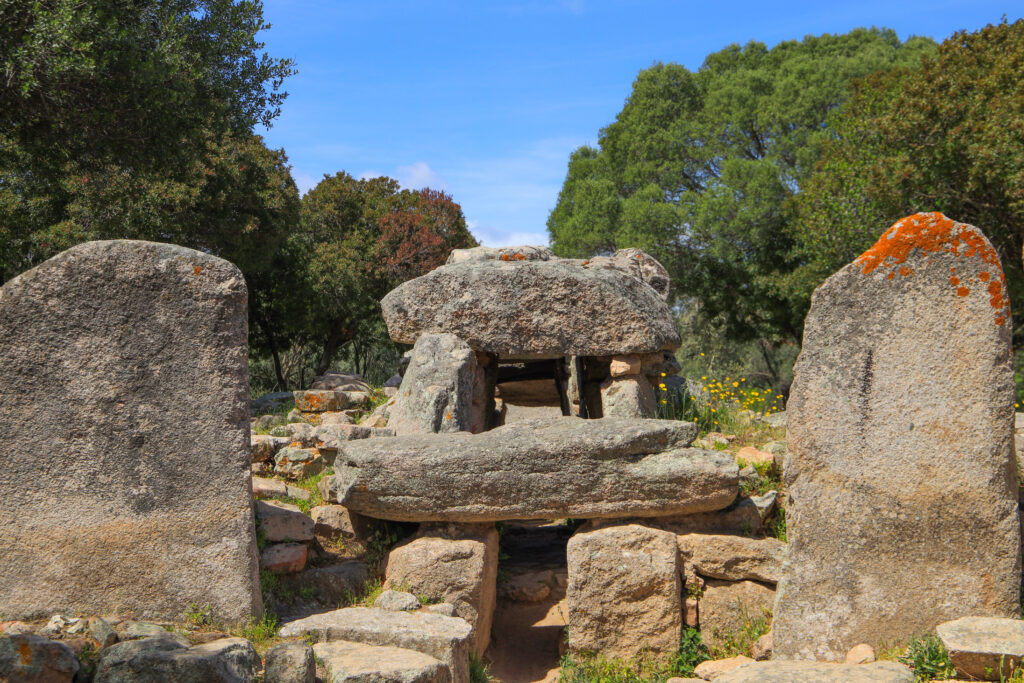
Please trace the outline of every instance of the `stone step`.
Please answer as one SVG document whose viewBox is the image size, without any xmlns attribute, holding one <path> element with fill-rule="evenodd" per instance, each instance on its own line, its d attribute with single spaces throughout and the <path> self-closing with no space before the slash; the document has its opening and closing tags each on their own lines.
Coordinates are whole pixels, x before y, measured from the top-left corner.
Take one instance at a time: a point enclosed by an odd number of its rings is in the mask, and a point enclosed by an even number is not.
<svg viewBox="0 0 1024 683">
<path fill-rule="evenodd" d="M 287 638 L 315 634 L 321 643 L 339 641 L 350 641 L 361 644 L 413 650 L 441 661 L 450 673 L 452 683 L 469 683 L 469 655 L 471 647 L 471 628 L 465 620 L 424 611 L 412 612 L 396 612 L 373 608 L 351 607 L 314 615 L 286 623 L 280 630 L 280 637 Z"/>
<path fill-rule="evenodd" d="M 715 683 L 913 683 L 916 679 L 911 669 L 895 662 L 885 661 L 855 665 L 814 662 L 782 661 L 767 661 L 746 664 L 714 678 Z"/>
<path fill-rule="evenodd" d="M 325 664 L 329 672 L 324 683 L 361 683 L 371 680 L 375 683 L 450 683 L 451 676 L 447 666 L 436 658 L 411 649 L 373 645 L 349 641 L 333 641 L 314 645 L 313 651 Z"/>
</svg>

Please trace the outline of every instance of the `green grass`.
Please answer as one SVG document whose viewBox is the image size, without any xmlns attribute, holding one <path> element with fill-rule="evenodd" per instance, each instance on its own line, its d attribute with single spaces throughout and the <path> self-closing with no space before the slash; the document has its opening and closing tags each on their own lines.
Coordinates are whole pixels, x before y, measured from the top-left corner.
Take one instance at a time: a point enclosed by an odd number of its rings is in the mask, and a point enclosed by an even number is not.
<svg viewBox="0 0 1024 683">
<path fill-rule="evenodd" d="M 183 619 L 187 628 L 196 629 L 212 626 L 213 620 L 212 607 L 208 604 L 201 606 L 196 603 L 190 603 L 183 615 Z"/>
<path fill-rule="evenodd" d="M 489 667 L 482 661 L 479 658 L 476 654 L 471 652 L 469 658 L 469 663 L 470 683 L 491 683 L 497 680 L 490 676 Z"/>
<path fill-rule="evenodd" d="M 318 487 L 319 482 L 325 478 L 334 474 L 332 468 L 326 468 L 320 473 L 303 478 L 297 481 L 294 486 L 304 489 L 310 493 L 310 497 L 308 500 L 294 497 L 286 497 L 282 501 L 295 505 L 301 509 L 304 514 L 309 515 L 312 508 L 324 504 L 323 497 Z"/>
<path fill-rule="evenodd" d="M 260 573 L 261 590 L 265 601 L 273 600 L 291 602 L 298 600 L 312 600 L 315 596 L 315 588 L 308 585 L 302 585 L 294 581 L 284 580 L 278 575 L 261 568 Z"/>
<path fill-rule="evenodd" d="M 739 631 L 719 635 L 720 643 L 710 650 L 714 659 L 721 659 L 733 657 L 740 655 L 750 656 L 753 644 L 762 636 L 771 631 L 771 610 L 764 609 L 761 614 L 749 614 L 741 604 L 740 613 L 743 623 Z"/>
<path fill-rule="evenodd" d="M 606 658 L 601 656 L 564 656 L 561 661 L 560 683 L 663 683 L 673 677 L 691 677 L 695 667 L 709 658 L 706 648 L 702 645 L 699 630 L 686 628 L 683 632 L 678 652 L 670 659 L 658 658 L 646 655 L 627 660 Z"/>
<path fill-rule="evenodd" d="M 956 674 L 955 669 L 944 646 L 939 638 L 934 634 L 927 634 L 922 636 L 912 638 L 908 643 L 904 654 L 898 657 L 898 661 L 910 667 L 919 681 L 944 680 L 953 678 Z"/>
<path fill-rule="evenodd" d="M 278 620 L 276 615 L 266 610 L 260 620 L 251 618 L 247 624 L 239 628 L 235 629 L 232 635 L 246 639 L 253 643 L 254 647 L 260 649 L 276 637 L 278 629 Z"/>
</svg>

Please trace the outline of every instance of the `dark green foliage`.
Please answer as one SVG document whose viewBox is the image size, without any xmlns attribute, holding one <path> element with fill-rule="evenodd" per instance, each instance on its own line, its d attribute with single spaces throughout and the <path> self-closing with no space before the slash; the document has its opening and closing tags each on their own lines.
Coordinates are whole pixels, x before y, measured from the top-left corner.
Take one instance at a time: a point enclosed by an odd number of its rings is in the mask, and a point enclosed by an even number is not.
<svg viewBox="0 0 1024 683">
<path fill-rule="evenodd" d="M 829 113 L 849 96 L 851 79 L 898 65 L 915 65 L 935 48 L 931 40 L 915 37 L 902 44 L 893 31 L 859 29 L 844 35 L 827 35 L 782 43 L 771 49 L 758 42 L 730 46 L 708 57 L 696 73 L 678 64 L 657 64 L 639 73 L 627 102 L 615 121 L 600 132 L 599 148 L 583 147 L 573 153 L 564 185 L 547 224 L 554 249 L 559 255 L 585 257 L 623 247 L 640 247 L 658 258 L 669 269 L 677 295 L 696 299 L 704 321 L 717 320 L 724 334 L 732 340 L 764 339 L 768 343 L 799 339 L 807 301 L 792 295 L 783 276 L 797 265 L 788 228 L 793 219 L 792 198 L 809 175 L 831 133 L 824 127 Z"/>
<path fill-rule="evenodd" d="M 793 227 L 802 265 L 793 275 L 792 287 L 806 297 L 817 282 L 870 247 L 884 231 L 900 218 L 921 211 L 941 211 L 952 219 L 976 225 L 992 240 L 1002 258 L 1014 310 L 1024 305 L 1024 272 L 1021 267 L 1021 251 L 1024 244 L 1024 19 L 1010 24 L 1004 22 L 973 32 L 958 32 L 941 44 L 936 55 L 926 58 L 919 69 L 903 68 L 876 74 L 857 82 L 853 97 L 829 119 L 832 136 L 825 146 L 820 164 L 797 199 L 798 218 Z"/>
<path fill-rule="evenodd" d="M 943 644 L 935 634 L 928 634 L 911 640 L 904 655 L 899 657 L 899 661 L 913 669 L 914 673 L 920 681 L 942 680 L 951 679 L 956 675 L 956 671 Z"/>
</svg>

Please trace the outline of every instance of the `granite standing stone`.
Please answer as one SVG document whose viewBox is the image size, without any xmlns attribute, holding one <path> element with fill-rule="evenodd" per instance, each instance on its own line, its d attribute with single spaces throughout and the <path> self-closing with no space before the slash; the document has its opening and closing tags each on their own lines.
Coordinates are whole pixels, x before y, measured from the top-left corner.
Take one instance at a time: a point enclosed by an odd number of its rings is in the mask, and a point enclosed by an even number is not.
<svg viewBox="0 0 1024 683">
<path fill-rule="evenodd" d="M 773 629 L 775 658 L 840 661 L 853 645 L 903 641 L 962 615 L 1018 617 L 1021 567 L 1016 465 L 1013 452 L 1014 396 L 1009 300 L 998 255 L 979 230 L 933 213 L 913 215 L 896 223 L 871 249 L 826 281 L 814 293 L 788 407 L 788 452 L 784 468 L 788 492 L 788 558 L 779 584 Z"/>
<path fill-rule="evenodd" d="M 97 614 L 128 612 L 138 617 L 179 618 L 188 604 L 210 605 L 218 619 L 241 621 L 262 612 L 250 485 L 246 286 L 241 272 L 227 261 L 183 247 L 138 241 L 106 241 L 81 244 L 8 281 L 0 292 L 0 519 L 0 618 L 37 617 L 59 612 Z"/>
<path fill-rule="evenodd" d="M 464 431 L 480 432 L 484 429 L 483 411 L 474 410 L 474 396 L 483 380 L 483 372 L 472 349 L 462 340 L 451 334 L 428 334 L 420 337 L 416 342 L 394 405 L 391 410 L 388 424 L 398 436 L 418 434 Z"/>
</svg>

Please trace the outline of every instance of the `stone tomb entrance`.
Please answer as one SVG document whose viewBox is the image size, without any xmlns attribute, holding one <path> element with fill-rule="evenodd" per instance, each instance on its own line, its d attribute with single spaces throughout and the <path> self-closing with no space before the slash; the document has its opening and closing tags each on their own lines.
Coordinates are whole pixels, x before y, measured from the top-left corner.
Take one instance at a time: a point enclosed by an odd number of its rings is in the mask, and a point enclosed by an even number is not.
<svg viewBox="0 0 1024 683">
<path fill-rule="evenodd" d="M 448 431 L 484 431 L 500 425 L 540 417 L 653 417 L 656 411 L 654 387 L 680 370 L 673 353 L 681 342 L 667 303 L 668 277 L 660 263 L 640 250 L 622 250 L 614 255 L 587 260 L 559 259 L 542 247 L 480 248 L 454 251 L 446 265 L 400 286 L 383 298 L 382 309 L 393 341 L 425 347 L 413 350 L 396 402 L 399 419 L 395 421 L 397 434 Z"/>
</svg>

